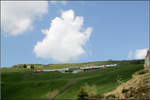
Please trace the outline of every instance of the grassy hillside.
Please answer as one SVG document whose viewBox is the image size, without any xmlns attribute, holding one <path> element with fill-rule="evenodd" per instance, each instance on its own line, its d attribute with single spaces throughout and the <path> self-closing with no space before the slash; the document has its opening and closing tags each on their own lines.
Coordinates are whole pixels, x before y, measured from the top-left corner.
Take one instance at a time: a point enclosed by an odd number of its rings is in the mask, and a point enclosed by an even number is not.
<svg viewBox="0 0 150 100">
<path fill-rule="evenodd" d="M 86 83 L 90 85 L 96 85 L 97 88 L 99 93 L 106 93 L 111 91 L 115 89 L 119 84 L 119 82 L 125 82 L 130 79 L 131 79 L 132 75 L 132 74 L 141 69 L 143 69 L 143 65 L 144 61 L 143 60 L 140 60 L 136 61 L 113 61 L 93 62 L 88 63 L 66 64 L 46 65 L 40 65 L 39 69 L 50 68 L 74 67 L 76 67 L 90 65 L 113 64 L 115 63 L 119 65 L 118 66 L 113 68 L 101 69 L 91 71 L 87 72 L 82 72 L 75 74 L 70 74 L 72 73 L 65 74 L 57 72 L 55 72 L 33 73 L 32 70 L 23 69 L 23 68 L 19 66 L 11 68 L 3 68 L 2 71 L 2 80 L 1 78 L 2 84 L 1 82 L 2 90 L 2 100 L 8 100 L 13 99 L 11 100 L 32 99 L 49 99 L 55 95 L 55 94 L 59 93 L 60 94 L 56 96 L 56 99 L 70 99 L 77 98 L 77 95 L 80 88 L 82 86 Z M 38 68 L 37 66 L 36 69 L 38 69 Z"/>
</svg>

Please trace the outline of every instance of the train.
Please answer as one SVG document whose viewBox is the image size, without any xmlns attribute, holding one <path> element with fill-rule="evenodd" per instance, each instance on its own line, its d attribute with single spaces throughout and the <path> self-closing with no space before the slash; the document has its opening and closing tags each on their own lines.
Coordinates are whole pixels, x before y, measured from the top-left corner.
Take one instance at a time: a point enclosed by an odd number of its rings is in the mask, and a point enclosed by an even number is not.
<svg viewBox="0 0 150 100">
<path fill-rule="evenodd" d="M 86 71 L 91 70 L 100 69 L 109 68 L 117 66 L 117 64 L 111 64 L 107 65 L 93 66 L 82 67 L 72 68 L 68 68 L 54 69 L 40 70 L 35 70 L 32 72 L 60 72 L 65 73 L 69 72 L 82 71 Z"/>
</svg>

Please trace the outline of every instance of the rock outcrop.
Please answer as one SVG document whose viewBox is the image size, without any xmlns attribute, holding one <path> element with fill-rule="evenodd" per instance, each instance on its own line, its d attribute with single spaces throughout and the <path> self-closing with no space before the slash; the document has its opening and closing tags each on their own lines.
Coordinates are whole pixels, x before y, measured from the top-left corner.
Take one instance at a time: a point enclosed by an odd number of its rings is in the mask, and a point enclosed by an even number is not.
<svg viewBox="0 0 150 100">
<path fill-rule="evenodd" d="M 147 52 L 147 54 L 145 58 L 145 62 L 144 66 L 146 69 L 150 69 L 150 48 Z"/>
<path fill-rule="evenodd" d="M 115 98 L 118 99 L 131 100 L 129 99 L 134 100 L 149 100 L 150 84 L 149 85 L 150 81 L 150 75 L 147 69 L 146 69 L 139 71 L 134 74 L 132 79 L 128 81 L 128 82 L 121 85 L 116 89 L 115 90 L 111 92 L 106 94 L 105 97 L 105 99 L 110 100 L 114 100 Z"/>
<path fill-rule="evenodd" d="M 127 82 L 122 84 L 119 86 L 113 91 L 106 94 L 105 95 L 105 99 L 108 100 L 121 99 L 128 100 L 132 99 L 130 100 L 150 100 L 150 50 L 147 50 L 147 54 L 145 58 L 144 69 L 139 71 L 132 75 L 132 79 L 128 81 Z"/>
<path fill-rule="evenodd" d="M 113 91 L 109 93 L 105 94 L 105 99 L 110 100 L 117 98 L 118 99 L 123 99 L 127 100 L 125 99 L 129 100 L 127 99 L 140 100 L 149 100 L 150 98 L 149 94 L 150 96 L 150 50 L 148 50 L 145 59 L 144 69 L 139 71 L 132 75 L 132 79 L 128 81 L 127 82 L 122 84 L 119 86 Z"/>
</svg>

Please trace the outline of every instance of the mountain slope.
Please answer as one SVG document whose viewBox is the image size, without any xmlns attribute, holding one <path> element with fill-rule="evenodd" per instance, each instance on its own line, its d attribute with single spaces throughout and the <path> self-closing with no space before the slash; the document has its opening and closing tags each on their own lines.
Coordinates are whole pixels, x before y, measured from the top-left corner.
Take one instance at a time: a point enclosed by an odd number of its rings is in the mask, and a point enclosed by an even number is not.
<svg viewBox="0 0 150 100">
<path fill-rule="evenodd" d="M 7 100 L 14 99 L 12 100 L 29 99 L 49 99 L 56 95 L 56 99 L 73 99 L 77 98 L 77 95 L 80 88 L 82 86 L 86 83 L 92 85 L 96 85 L 97 88 L 99 93 L 105 93 L 109 92 L 113 90 L 121 83 L 118 82 L 125 82 L 132 78 L 132 76 L 135 72 L 140 70 L 144 68 L 143 67 L 144 60 L 140 60 L 136 61 L 115 61 L 95 62 L 86 63 L 72 64 L 66 65 L 64 66 L 74 67 L 78 66 L 93 65 L 110 64 L 118 64 L 118 66 L 117 67 L 102 69 L 95 70 L 87 72 L 81 72 L 76 74 L 68 73 L 67 74 L 55 72 L 34 73 L 30 70 L 21 71 L 25 69 L 21 68 L 9 68 L 1 73 L 2 77 L 2 84 L 1 82 L 2 88 L 2 98 L 3 100 Z M 74 80 L 74 82 L 69 88 L 65 89 L 67 85 L 68 84 L 73 81 L 70 80 Z M 62 92 L 60 94 L 60 91 L 64 91 Z M 57 65 L 52 65 L 55 66 L 59 66 Z M 65 91 L 62 90 L 66 89 L 65 90 Z"/>
</svg>

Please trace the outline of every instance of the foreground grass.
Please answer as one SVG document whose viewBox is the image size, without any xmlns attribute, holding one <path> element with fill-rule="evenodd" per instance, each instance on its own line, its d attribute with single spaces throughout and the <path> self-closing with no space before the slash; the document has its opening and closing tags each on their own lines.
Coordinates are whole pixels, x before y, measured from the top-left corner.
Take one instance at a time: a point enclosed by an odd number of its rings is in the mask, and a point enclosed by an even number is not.
<svg viewBox="0 0 150 100">
<path fill-rule="evenodd" d="M 126 82 L 127 80 L 131 79 L 132 75 L 132 74 L 141 69 L 143 69 L 143 64 L 141 63 L 135 63 L 131 61 L 113 61 L 109 62 L 98 62 L 88 63 L 73 65 L 73 67 L 74 67 L 78 65 L 85 66 L 86 64 L 90 65 L 97 65 L 104 64 L 117 63 L 118 65 L 117 67 L 105 69 L 101 69 L 87 72 L 83 72 L 75 74 L 65 74 L 56 72 L 38 73 L 33 73 L 32 70 L 18 69 L 20 68 L 13 69 L 13 68 L 5 70 L 2 70 L 2 97 L 3 100 L 9 100 L 14 99 L 12 100 L 25 99 L 48 99 L 50 98 L 49 93 L 50 95 L 52 91 L 59 90 L 63 90 L 69 82 L 73 81 L 75 82 L 72 86 L 62 93 L 57 96 L 56 95 L 56 99 L 73 99 L 77 98 L 77 95 L 80 88 L 82 86 L 86 83 L 90 85 L 95 85 L 97 88 L 99 93 L 105 93 L 109 92 L 113 90 L 119 85 L 118 80 L 122 82 Z M 65 63 L 65 67 L 70 65 L 71 64 L 67 65 Z"/>
</svg>

